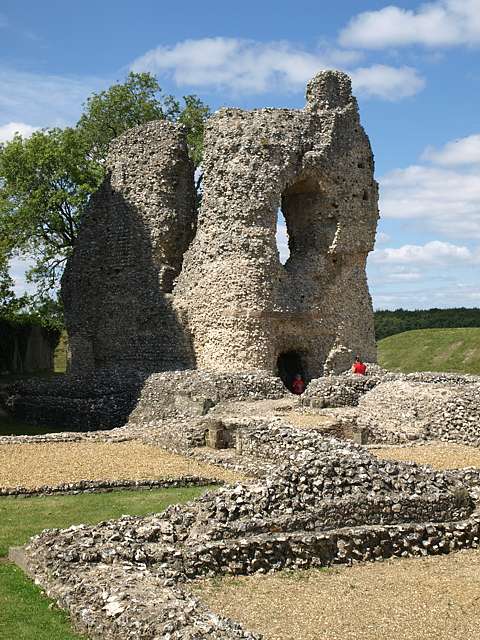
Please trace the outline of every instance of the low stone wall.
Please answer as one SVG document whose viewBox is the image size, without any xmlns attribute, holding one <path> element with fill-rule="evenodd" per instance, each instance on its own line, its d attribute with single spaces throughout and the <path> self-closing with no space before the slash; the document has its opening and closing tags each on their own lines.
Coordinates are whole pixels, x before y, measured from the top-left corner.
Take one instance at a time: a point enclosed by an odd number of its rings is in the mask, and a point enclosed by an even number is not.
<svg viewBox="0 0 480 640">
<path fill-rule="evenodd" d="M 174 416 L 200 416 L 206 414 L 210 408 L 223 401 L 248 401 L 264 399 L 278 399 L 288 393 L 280 379 L 267 373 L 213 373 L 201 370 L 186 370 L 153 374 L 145 382 L 135 410 L 131 414 L 129 422 L 146 424 Z"/>
<path fill-rule="evenodd" d="M 427 382 L 409 378 L 380 384 L 359 401 L 357 423 L 359 427 L 368 429 L 370 435 L 369 442 L 399 443 L 412 440 L 434 439 L 480 446 L 480 382 L 472 376 L 471 379 L 461 376 L 455 381 L 439 378 L 434 384 L 431 380 Z"/>
<path fill-rule="evenodd" d="M 124 424 L 135 405 L 147 374 L 137 371 L 99 371 L 93 374 L 82 376 L 68 375 L 42 379 L 31 379 L 14 383 L 8 390 L 7 409 L 11 414 L 20 420 L 36 424 L 72 428 L 85 431 L 103 428 L 109 429 Z"/>
<path fill-rule="evenodd" d="M 80 556 L 67 551 L 56 565 L 47 567 L 29 557 L 29 570 L 52 598 L 69 611 L 77 627 L 95 640 L 140 640 L 146 637 L 164 637 L 178 640 L 245 639 L 253 640 L 261 638 L 229 620 L 216 616 L 178 584 L 179 575 L 192 578 L 202 575 L 230 574 L 239 575 L 285 569 L 299 569 L 399 557 L 409 557 L 441 554 L 468 548 L 478 548 L 480 539 L 480 516 L 477 512 L 465 520 L 449 523 L 427 523 L 347 528 L 320 533 L 311 532 L 273 533 L 244 538 L 239 546 L 238 541 L 217 541 L 197 548 L 185 563 L 177 556 L 175 569 L 167 570 L 160 557 L 153 573 L 145 569 L 146 556 L 140 551 L 132 552 L 129 559 L 117 560 L 114 555 L 85 548 Z M 75 535 L 83 526 L 70 529 L 73 544 Z M 112 531 L 113 539 L 119 535 Z"/>
<path fill-rule="evenodd" d="M 221 401 L 232 400 L 249 400 L 282 398 L 287 392 L 279 378 L 259 373 L 231 374 L 217 374 L 196 370 L 175 371 L 153 374 L 136 370 L 113 370 L 107 370 L 79 376 L 71 375 L 45 379 L 32 379 L 15 383 L 8 387 L 6 407 L 11 414 L 23 421 L 54 426 L 66 426 L 84 431 L 99 429 L 109 429 L 124 425 L 128 420 L 132 424 L 156 424 L 167 417 L 204 416 L 212 406 Z"/>
<path fill-rule="evenodd" d="M 212 615 L 180 585 L 202 576 L 250 574 L 286 568 L 295 569 L 386 558 L 445 553 L 463 548 L 479 546 L 480 516 L 473 499 L 480 472 L 472 470 L 442 472 L 414 464 L 376 459 L 363 447 L 285 425 L 262 421 L 250 427 L 239 427 L 236 434 L 245 458 L 267 464 L 267 478 L 221 488 L 185 505 L 173 505 L 160 514 L 138 517 L 127 516 L 92 526 L 75 526 L 65 530 L 47 530 L 32 540 L 24 552 L 30 573 L 62 605 L 69 609 L 79 627 L 93 638 L 130 639 L 147 638 L 142 620 L 148 620 L 150 637 L 235 639 L 256 637 L 229 621 Z M 139 585 L 146 585 L 142 594 Z"/>
<path fill-rule="evenodd" d="M 185 476 L 174 479 L 158 480 L 106 480 L 96 481 L 86 480 L 78 482 L 59 484 L 61 485 L 44 485 L 33 489 L 23 486 L 9 487 L 11 488 L 0 487 L 0 496 L 22 497 L 44 495 L 69 494 L 106 492 L 121 489 L 141 489 L 164 488 L 186 487 L 195 486 L 208 486 L 214 484 L 221 484 L 221 481 L 216 481 L 209 479 L 193 476 Z"/>
<path fill-rule="evenodd" d="M 310 382 L 302 398 L 302 403 L 306 406 L 317 408 L 356 406 L 360 398 L 366 393 L 375 387 L 382 379 L 377 376 L 364 376 L 353 374 L 344 374 L 336 376 L 331 376 L 315 379 Z"/>
</svg>

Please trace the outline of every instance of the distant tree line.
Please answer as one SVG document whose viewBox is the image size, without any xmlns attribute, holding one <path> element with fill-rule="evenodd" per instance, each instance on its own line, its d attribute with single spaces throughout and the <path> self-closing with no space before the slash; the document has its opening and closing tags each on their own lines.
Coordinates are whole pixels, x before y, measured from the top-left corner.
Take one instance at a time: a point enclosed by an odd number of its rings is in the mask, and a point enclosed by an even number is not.
<svg viewBox="0 0 480 640">
<path fill-rule="evenodd" d="M 396 334 L 417 329 L 440 328 L 455 328 L 480 327 L 480 308 L 461 308 L 440 309 L 436 308 L 425 310 L 416 310 L 412 311 L 401 309 L 397 309 L 393 311 L 383 310 L 375 311 L 375 331 L 377 340 Z"/>
</svg>

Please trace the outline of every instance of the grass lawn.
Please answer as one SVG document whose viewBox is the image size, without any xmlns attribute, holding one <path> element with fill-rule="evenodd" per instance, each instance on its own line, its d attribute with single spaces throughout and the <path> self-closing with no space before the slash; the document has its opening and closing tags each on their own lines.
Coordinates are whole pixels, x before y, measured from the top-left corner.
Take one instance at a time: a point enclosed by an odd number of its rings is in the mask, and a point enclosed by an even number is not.
<svg viewBox="0 0 480 640">
<path fill-rule="evenodd" d="M 452 329 L 434 329 L 414 330 L 390 336 L 378 342 L 378 360 L 380 365 L 388 369 L 401 371 L 407 373 L 415 371 L 441 371 L 480 374 L 480 328 L 456 328 Z"/>
<path fill-rule="evenodd" d="M 83 637 L 72 631 L 68 616 L 62 611 L 56 608 L 50 609 L 50 602 L 34 584 L 15 565 L 0 564 L 0 639 L 5 640 L 76 640 Z"/>
<path fill-rule="evenodd" d="M 122 490 L 102 493 L 86 493 L 75 495 L 37 496 L 25 498 L 7 497 L 0 497 L 0 557 L 6 555 L 9 547 L 22 545 L 32 536 L 47 528 L 62 528 L 81 523 L 92 524 L 105 520 L 119 517 L 124 514 L 139 515 L 162 511 L 171 504 L 185 502 L 196 497 L 206 490 L 205 487 L 185 487 L 187 488 Z"/>
<path fill-rule="evenodd" d="M 126 491 L 58 496 L 42 496 L 25 498 L 5 497 L 0 498 L 0 640 L 73 640 L 82 637 L 72 632 L 68 617 L 61 611 L 49 608 L 50 602 L 30 580 L 14 565 L 2 562 L 1 556 L 5 556 L 9 546 L 22 546 L 30 537 L 46 528 L 67 527 L 74 524 L 87 523 L 93 524 L 108 519 L 117 518 L 124 514 L 141 515 L 164 510 L 168 505 L 191 500 L 205 491 L 207 487 L 189 487 L 185 488 Z"/>
</svg>

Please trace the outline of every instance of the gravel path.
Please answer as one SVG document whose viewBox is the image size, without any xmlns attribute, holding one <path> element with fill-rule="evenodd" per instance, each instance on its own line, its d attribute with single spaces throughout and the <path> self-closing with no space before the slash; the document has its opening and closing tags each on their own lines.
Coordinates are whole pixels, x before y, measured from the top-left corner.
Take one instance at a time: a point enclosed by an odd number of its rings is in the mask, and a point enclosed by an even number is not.
<svg viewBox="0 0 480 640">
<path fill-rule="evenodd" d="M 17 444 L 0 445 L 0 488 L 21 486 L 32 489 L 45 485 L 54 486 L 84 480 L 143 480 L 176 479 L 188 476 L 193 476 L 230 482 L 240 479 L 240 475 L 210 464 L 204 464 L 183 456 L 170 453 L 158 447 L 146 445 L 132 441 L 119 443 L 85 442 L 76 442 Z"/>
<path fill-rule="evenodd" d="M 470 550 L 443 556 L 396 560 L 371 564 L 291 573 L 287 572 L 265 576 L 217 579 L 195 585 L 195 591 L 213 610 L 243 623 L 248 629 L 263 633 L 266 640 L 443 640 L 480 640 L 480 551 Z"/>
<path fill-rule="evenodd" d="M 450 443 L 436 443 L 419 446 L 400 447 L 388 446 L 376 448 L 371 448 L 370 452 L 379 458 L 415 462 L 419 464 L 427 464 L 437 469 L 452 469 L 470 467 L 480 468 L 480 448 L 465 445 Z"/>
</svg>

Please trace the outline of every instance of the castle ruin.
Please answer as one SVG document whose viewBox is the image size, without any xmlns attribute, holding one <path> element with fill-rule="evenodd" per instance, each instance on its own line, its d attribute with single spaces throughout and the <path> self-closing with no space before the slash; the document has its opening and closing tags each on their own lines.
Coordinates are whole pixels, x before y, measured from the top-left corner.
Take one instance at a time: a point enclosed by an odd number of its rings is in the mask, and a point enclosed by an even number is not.
<svg viewBox="0 0 480 640">
<path fill-rule="evenodd" d="M 108 176 L 92 202 L 63 279 L 62 292 L 70 341 L 73 373 L 123 367 L 155 371 L 198 369 L 221 372 L 265 371 L 286 379 L 296 370 L 309 379 L 348 368 L 356 352 L 368 361 L 376 361 L 372 305 L 365 270 L 367 256 L 373 247 L 378 217 L 378 195 L 371 147 L 360 122 L 349 76 L 337 71 L 320 72 L 308 83 L 305 109 L 220 110 L 207 122 L 204 147 L 202 202 L 196 218 L 194 180 L 183 128 L 163 120 L 132 129 L 113 142 L 107 161 Z M 290 255 L 285 265 L 280 262 L 276 239 L 278 208 L 286 218 Z"/>
</svg>

